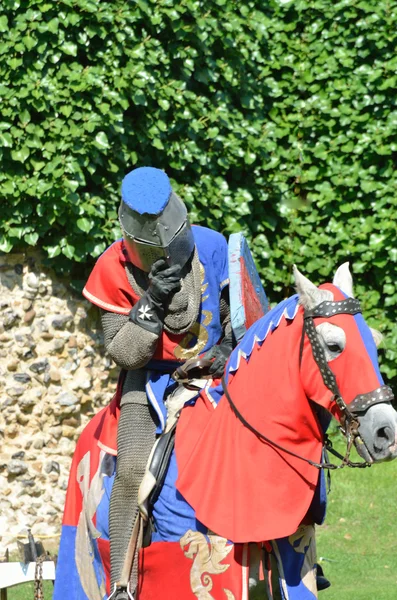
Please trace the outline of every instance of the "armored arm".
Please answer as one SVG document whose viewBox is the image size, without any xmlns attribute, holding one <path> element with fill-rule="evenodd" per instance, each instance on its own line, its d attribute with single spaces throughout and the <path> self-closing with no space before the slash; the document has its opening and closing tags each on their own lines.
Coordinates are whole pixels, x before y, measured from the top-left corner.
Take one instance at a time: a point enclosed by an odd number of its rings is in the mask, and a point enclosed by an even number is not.
<svg viewBox="0 0 397 600">
<path fill-rule="evenodd" d="M 155 351 L 158 339 L 162 332 L 165 312 L 168 300 L 180 287 L 180 266 L 169 267 L 164 259 L 160 259 L 154 263 L 149 275 L 149 285 L 147 290 L 133 307 L 128 316 L 121 315 L 105 311 L 101 311 L 101 317 L 105 340 L 105 347 L 113 359 L 120 367 L 130 370 L 141 368 L 151 359 Z"/>
<path fill-rule="evenodd" d="M 128 315 L 126 316 L 101 310 L 101 319 L 104 335 L 104 341 L 106 349 L 114 361 L 122 368 L 129 370 L 137 369 L 145 366 L 152 357 L 156 348 L 159 335 L 143 328 L 139 325 L 131 321 Z"/>
</svg>

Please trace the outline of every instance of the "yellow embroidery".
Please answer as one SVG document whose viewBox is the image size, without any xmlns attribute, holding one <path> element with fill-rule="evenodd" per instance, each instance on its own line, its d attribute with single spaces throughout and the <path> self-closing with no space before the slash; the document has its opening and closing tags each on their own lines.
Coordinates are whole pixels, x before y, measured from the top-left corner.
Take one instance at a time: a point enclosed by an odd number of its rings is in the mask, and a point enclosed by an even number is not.
<svg viewBox="0 0 397 600">
<path fill-rule="evenodd" d="M 223 573 L 229 568 L 230 564 L 219 564 L 230 553 L 233 548 L 233 544 L 227 544 L 227 539 L 214 535 L 208 535 L 209 543 L 203 533 L 188 530 L 180 540 L 180 545 L 183 550 L 186 546 L 190 546 L 184 550 L 184 555 L 188 558 L 193 560 L 193 564 L 190 573 L 190 579 L 191 589 L 195 596 L 200 600 L 216 600 L 210 593 L 213 587 L 213 580 L 211 576 Z M 235 596 L 231 591 L 224 588 L 223 590 L 228 600 L 235 600 Z"/>
<path fill-rule="evenodd" d="M 201 302 L 203 303 L 204 301 L 208 299 L 209 295 L 204 295 L 208 287 L 208 283 L 204 283 L 205 275 L 205 271 L 204 267 L 200 262 L 201 285 L 201 292 L 202 298 Z"/>
<path fill-rule="evenodd" d="M 208 342 L 209 334 L 206 327 L 211 323 L 213 316 L 213 312 L 206 310 L 202 310 L 203 322 L 195 322 L 188 331 L 174 351 L 175 357 L 180 360 L 186 360 L 198 356 L 204 349 Z M 205 277 L 205 270 L 202 264 L 200 262 L 201 288 L 201 305 L 208 299 L 209 295 L 204 295 L 208 287 L 208 283 L 204 283 Z"/>
<path fill-rule="evenodd" d="M 181 341 L 179 345 L 175 348 L 174 353 L 175 357 L 181 360 L 186 360 L 198 356 L 205 347 L 208 341 L 209 334 L 207 329 L 200 323 L 195 322 Z M 195 343 L 193 347 L 188 347 L 192 344 L 195 339 Z"/>
</svg>

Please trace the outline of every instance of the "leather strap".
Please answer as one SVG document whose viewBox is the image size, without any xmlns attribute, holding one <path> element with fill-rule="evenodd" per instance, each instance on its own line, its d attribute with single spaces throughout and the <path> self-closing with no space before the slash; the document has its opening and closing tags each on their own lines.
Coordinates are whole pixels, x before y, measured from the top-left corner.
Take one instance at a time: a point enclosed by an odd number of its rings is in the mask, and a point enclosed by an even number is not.
<svg viewBox="0 0 397 600">
<path fill-rule="evenodd" d="M 204 358 L 193 358 L 188 360 L 182 365 L 176 369 L 172 375 L 172 378 L 179 383 L 188 383 L 194 379 L 209 379 L 213 377 L 209 372 L 209 368 L 212 366 L 212 361 Z"/>
<path fill-rule="evenodd" d="M 127 589 L 136 553 L 142 547 L 143 533 L 143 518 L 139 512 L 136 519 L 128 546 L 119 582 L 117 583 L 117 587 Z"/>
<path fill-rule="evenodd" d="M 365 412 L 369 407 L 379 403 L 389 402 L 393 402 L 394 398 L 394 394 L 391 388 L 386 385 L 382 385 L 374 391 L 359 395 L 349 404 L 349 410 L 354 414 Z"/>
</svg>

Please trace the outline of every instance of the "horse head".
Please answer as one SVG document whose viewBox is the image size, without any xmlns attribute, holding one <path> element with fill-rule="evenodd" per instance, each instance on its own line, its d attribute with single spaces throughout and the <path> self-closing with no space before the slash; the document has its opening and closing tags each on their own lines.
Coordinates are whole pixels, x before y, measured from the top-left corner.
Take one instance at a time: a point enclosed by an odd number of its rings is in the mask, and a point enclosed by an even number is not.
<svg viewBox="0 0 397 600">
<path fill-rule="evenodd" d="M 310 334 L 310 327 L 305 327 L 306 334 L 302 349 L 301 362 L 302 379 L 307 396 L 327 408 L 342 424 L 342 428 L 347 432 L 346 421 L 353 418 L 358 426 L 354 436 L 354 442 L 359 455 L 369 463 L 394 459 L 397 455 L 397 414 L 391 404 L 393 397 L 391 389 L 385 386 L 379 370 L 377 355 L 377 346 L 381 340 L 381 335 L 366 324 L 357 301 L 353 299 L 353 284 L 348 262 L 337 269 L 333 280 L 333 284 L 317 287 L 301 274 L 295 266 L 294 273 L 300 303 L 304 309 L 304 321 L 311 318 L 314 325 Z"/>
</svg>

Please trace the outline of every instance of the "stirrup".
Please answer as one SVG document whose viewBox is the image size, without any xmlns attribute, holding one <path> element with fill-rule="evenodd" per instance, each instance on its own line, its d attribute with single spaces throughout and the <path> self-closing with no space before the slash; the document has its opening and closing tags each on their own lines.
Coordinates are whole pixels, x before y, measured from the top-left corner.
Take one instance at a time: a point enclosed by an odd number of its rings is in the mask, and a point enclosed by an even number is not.
<svg viewBox="0 0 397 600">
<path fill-rule="evenodd" d="M 134 600 L 134 596 L 132 595 L 130 587 L 130 583 L 127 584 L 127 587 L 123 586 L 120 585 L 116 583 L 114 586 L 113 592 L 111 594 L 108 598 L 108 600 Z"/>
<path fill-rule="evenodd" d="M 316 570 L 317 570 L 316 576 L 317 590 L 320 591 L 324 590 L 330 587 L 331 583 L 325 576 L 322 568 L 321 565 L 317 564 Z"/>
</svg>

